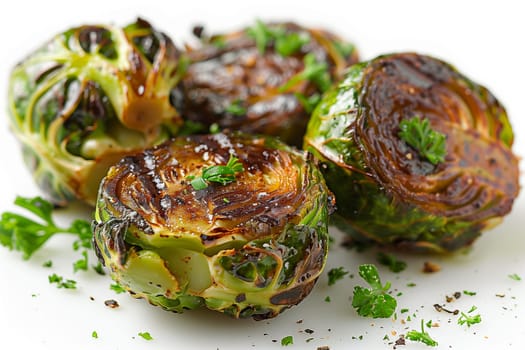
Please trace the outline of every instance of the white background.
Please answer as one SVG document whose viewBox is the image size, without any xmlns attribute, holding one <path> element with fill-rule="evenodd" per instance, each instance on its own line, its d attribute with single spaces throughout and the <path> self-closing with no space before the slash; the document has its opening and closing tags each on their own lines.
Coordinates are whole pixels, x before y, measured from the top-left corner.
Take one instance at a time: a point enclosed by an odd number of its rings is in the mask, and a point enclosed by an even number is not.
<svg viewBox="0 0 525 350">
<path fill-rule="evenodd" d="M 73 273 L 71 264 L 80 254 L 72 251 L 70 237 L 56 237 L 29 261 L 23 261 L 18 253 L 0 247 L 0 349 L 279 349 L 282 336 L 293 335 L 294 343 L 289 349 L 313 349 L 325 345 L 332 349 L 393 349 L 392 341 L 409 329 L 418 328 L 421 318 L 440 324 L 428 332 L 440 343 L 438 349 L 525 349 L 525 202 L 522 194 L 502 225 L 486 233 L 469 253 L 450 256 L 398 256 L 408 262 L 408 268 L 399 275 L 380 269 L 383 280 L 391 280 L 396 293 L 401 292 L 397 319 L 372 320 L 357 316 L 351 307 L 349 298 L 355 284 L 362 284 L 358 277 L 344 279 L 333 286 L 328 286 L 325 272 L 311 294 L 302 304 L 269 321 L 233 320 L 219 314 L 203 310 L 178 314 L 169 313 L 123 294 L 118 295 L 109 289 L 110 279 L 88 272 Z M 436 56 L 450 62 L 472 79 L 487 86 L 506 106 L 516 134 L 515 153 L 525 155 L 525 48 L 525 21 L 518 1 L 314 1 L 173 1 L 43 1 L 33 2 L 14 0 L 0 4 L 0 211 L 13 210 L 14 195 L 34 196 L 39 193 L 22 162 L 18 146 L 7 126 L 6 90 L 9 71 L 14 64 L 53 35 L 70 27 L 88 23 L 110 23 L 125 25 L 140 15 L 168 34 L 179 44 L 189 39 L 192 25 L 204 23 L 210 32 L 226 31 L 251 24 L 256 17 L 265 20 L 294 20 L 304 25 L 321 26 L 334 31 L 354 42 L 360 51 L 362 59 L 369 59 L 379 54 L 400 51 L 415 51 Z M 457 317 L 435 311 L 432 304 L 445 302 L 445 296 L 463 290 L 476 291 L 476 296 L 464 296 L 447 306 L 465 311 L 476 305 L 483 321 L 469 328 L 456 324 Z M 341 234 L 332 230 L 337 242 L 331 251 L 327 268 L 342 266 L 355 275 L 359 264 L 375 261 L 375 252 L 358 253 L 340 248 Z M 79 290 L 64 290 L 48 284 L 47 276 L 53 272 L 78 281 Z M 85 207 L 77 207 L 57 217 L 64 224 L 75 217 L 91 217 Z M 421 273 L 422 263 L 427 260 L 439 263 L 443 269 L 431 275 Z M 114 298 L 122 305 L 117 309 L 106 308 L 103 300 Z M 155 338 L 149 342 L 136 335 L 146 330 Z M 425 349 L 425 345 L 407 342 L 406 349 Z M 53 268 L 42 268 L 42 262 L 53 259 Z M 507 276 L 514 272 L 524 279 L 516 282 Z M 98 339 L 91 338 L 92 330 L 98 333 Z M 415 287 L 406 287 L 409 282 L 417 283 Z M 401 314 L 401 308 L 408 308 L 409 312 Z M 315 333 L 307 334 L 304 329 L 311 329 Z M 330 295 L 331 303 L 323 301 Z"/>
</svg>

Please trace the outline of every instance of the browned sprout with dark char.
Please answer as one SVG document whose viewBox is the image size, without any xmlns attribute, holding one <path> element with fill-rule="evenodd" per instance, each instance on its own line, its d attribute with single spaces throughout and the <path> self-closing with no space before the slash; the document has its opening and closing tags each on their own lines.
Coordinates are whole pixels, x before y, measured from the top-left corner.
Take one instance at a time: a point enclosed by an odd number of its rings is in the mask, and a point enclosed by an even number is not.
<svg viewBox="0 0 525 350">
<path fill-rule="evenodd" d="M 402 53 L 382 56 L 353 66 L 347 71 L 346 78 L 325 95 L 312 116 L 305 139 L 305 148 L 325 162 L 327 183 L 338 199 L 337 223 L 356 239 L 415 250 L 444 252 L 456 250 L 469 245 L 486 229 L 498 223 L 510 211 L 519 191 L 518 158 L 512 153 L 513 133 L 505 109 L 489 90 L 467 78 L 446 62 L 428 56 L 411 53 Z"/>
<path fill-rule="evenodd" d="M 211 125 L 216 125 L 222 129 L 278 136 L 287 143 L 300 146 L 311 111 L 319 101 L 321 94 L 329 88 L 332 82 L 338 80 L 346 67 L 358 61 L 357 51 L 352 44 L 325 30 L 304 27 L 291 22 L 281 23 L 265 23 L 258 20 L 253 26 L 239 31 L 220 35 L 209 36 L 200 28 L 194 32 L 201 37 L 202 46 L 189 50 L 190 65 L 183 80 L 172 93 L 172 102 L 186 120 L 186 131 L 190 133 L 195 132 L 206 133 Z"/>
<path fill-rule="evenodd" d="M 237 317 L 269 318 L 298 303 L 310 293 L 325 264 L 328 244 L 327 217 L 332 203 L 323 179 L 310 154 L 295 150 L 274 138 L 220 134 L 180 137 L 156 147 L 126 158 L 110 169 L 102 184 L 97 205 L 94 227 L 94 244 L 101 262 L 111 269 L 113 278 L 135 296 L 145 298 L 151 303 L 176 312 L 203 306 Z"/>
</svg>

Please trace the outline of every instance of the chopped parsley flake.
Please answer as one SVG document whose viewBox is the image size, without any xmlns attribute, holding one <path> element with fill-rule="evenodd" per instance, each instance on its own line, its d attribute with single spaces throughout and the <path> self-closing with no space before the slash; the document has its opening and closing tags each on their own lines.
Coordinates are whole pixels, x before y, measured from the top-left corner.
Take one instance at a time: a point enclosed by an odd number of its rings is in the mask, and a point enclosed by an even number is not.
<svg viewBox="0 0 525 350">
<path fill-rule="evenodd" d="M 153 338 L 150 334 L 149 332 L 139 332 L 138 335 L 144 339 L 149 341 L 152 340 L 153 340 Z"/>
<path fill-rule="evenodd" d="M 433 347 L 438 345 L 438 342 L 431 338 L 429 334 L 428 333 L 424 331 L 424 321 L 422 318 L 421 323 L 421 332 L 414 330 L 409 331 L 406 335 L 405 338 L 409 340 L 420 342 Z"/>
<path fill-rule="evenodd" d="M 284 346 L 292 345 L 293 343 L 293 336 L 289 335 L 284 337 L 281 340 L 281 345 Z"/>
<path fill-rule="evenodd" d="M 82 253 L 82 258 L 73 263 L 73 270 L 74 272 L 78 272 L 80 270 L 87 271 L 88 267 L 88 258 L 87 251 L 84 250 Z"/>
<path fill-rule="evenodd" d="M 383 253 L 384 252 L 379 252 L 377 255 L 377 261 L 381 264 L 388 267 L 391 271 L 397 273 L 402 271 L 406 269 L 407 265 L 406 262 L 397 259 L 395 256 Z"/>
<path fill-rule="evenodd" d="M 508 277 L 516 281 L 521 281 L 521 277 L 515 273 L 513 274 L 508 275 Z"/>
<path fill-rule="evenodd" d="M 475 311 L 477 308 L 476 306 L 472 306 L 470 310 L 466 313 L 462 312 L 461 313 L 460 317 L 458 319 L 458 323 L 459 325 L 463 325 L 465 324 L 469 327 L 474 324 L 480 323 L 481 322 L 481 318 L 480 314 L 475 315 L 471 316 L 467 315 Z"/>
<path fill-rule="evenodd" d="M 91 335 L 92 337 L 93 338 L 97 339 L 98 338 L 98 334 L 97 331 L 94 330 L 94 332 L 93 330 Z"/>
<path fill-rule="evenodd" d="M 339 267 L 337 268 L 333 268 L 328 271 L 328 285 L 334 285 L 337 281 L 342 279 L 344 276 L 348 274 L 348 271 L 345 271 L 343 267 Z"/>
<path fill-rule="evenodd" d="M 126 289 L 120 285 L 115 283 L 110 285 L 110 289 L 114 291 L 114 292 L 118 294 L 125 293 L 126 291 Z"/>
<path fill-rule="evenodd" d="M 76 289 L 76 281 L 68 279 L 64 280 L 63 276 L 59 276 L 55 273 L 53 274 L 48 276 L 48 280 L 50 284 L 56 284 L 57 288 L 72 289 Z"/>
<path fill-rule="evenodd" d="M 246 108 L 242 106 L 242 101 L 240 100 L 235 100 L 234 102 L 229 105 L 225 108 L 225 112 L 226 112 L 235 116 L 242 116 L 246 114 L 247 110 Z"/>
<path fill-rule="evenodd" d="M 280 92 L 287 92 L 301 82 L 305 81 L 309 81 L 315 84 L 322 93 L 328 90 L 332 84 L 329 72 L 328 71 L 328 65 L 324 62 L 318 62 L 315 56 L 311 52 L 303 58 L 304 67 L 302 71 L 293 76 L 283 85 L 279 89 Z"/>
</svg>

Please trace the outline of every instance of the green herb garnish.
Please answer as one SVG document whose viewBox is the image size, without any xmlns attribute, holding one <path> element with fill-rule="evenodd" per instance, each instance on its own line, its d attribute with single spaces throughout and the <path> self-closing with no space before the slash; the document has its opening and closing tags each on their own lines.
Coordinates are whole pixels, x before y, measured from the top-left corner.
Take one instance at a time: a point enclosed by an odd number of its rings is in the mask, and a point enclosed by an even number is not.
<svg viewBox="0 0 525 350">
<path fill-rule="evenodd" d="M 216 123 L 212 123 L 209 128 L 209 133 L 212 134 L 216 134 L 220 132 L 220 126 Z"/>
<path fill-rule="evenodd" d="M 294 32 L 292 33 L 279 35 L 275 37 L 275 49 L 280 55 L 285 57 L 293 54 L 300 50 L 302 46 L 310 41 L 310 37 L 305 33 L 298 33 Z"/>
<path fill-rule="evenodd" d="M 460 317 L 458 319 L 458 323 L 459 325 L 463 325 L 465 324 L 469 327 L 474 324 L 480 323 L 481 322 L 481 318 L 480 314 L 479 314 L 472 316 L 467 315 L 469 314 L 476 310 L 477 308 L 476 306 L 472 306 L 470 310 L 466 313 L 462 312 L 461 313 Z"/>
<path fill-rule="evenodd" d="M 51 260 L 49 260 L 45 262 L 41 265 L 44 267 L 48 268 L 52 267 L 53 263 Z"/>
<path fill-rule="evenodd" d="M 508 277 L 516 281 L 521 281 L 521 277 L 515 273 L 513 274 L 508 275 Z"/>
<path fill-rule="evenodd" d="M 338 52 L 338 53 L 344 57 L 347 57 L 351 55 L 355 49 L 355 46 L 352 44 L 347 42 L 335 41 L 334 44 L 334 46 Z"/>
<path fill-rule="evenodd" d="M 386 318 L 391 317 L 397 306 L 397 300 L 386 292 L 390 289 L 391 283 L 387 281 L 383 287 L 376 266 L 371 264 L 364 264 L 359 266 L 359 274 L 372 288 L 365 288 L 358 286 L 354 287 L 352 305 L 360 316 L 378 318 Z"/>
<path fill-rule="evenodd" d="M 309 81 L 313 83 L 318 87 L 321 92 L 324 92 L 330 88 L 332 82 L 328 70 L 328 65 L 324 62 L 318 62 L 314 54 L 310 53 L 303 58 L 304 67 L 302 71 L 298 73 L 293 76 L 283 85 L 279 88 L 279 92 L 285 92 L 289 90 L 298 84 L 303 81 Z"/>
<path fill-rule="evenodd" d="M 400 130 L 399 135 L 406 143 L 414 148 L 420 155 L 428 160 L 434 165 L 445 160 L 446 153 L 446 136 L 443 134 L 432 129 L 427 118 L 421 119 L 417 116 L 415 116 L 409 120 L 402 120 L 400 124 Z"/>
<path fill-rule="evenodd" d="M 254 39 L 259 52 L 262 56 L 265 53 L 266 49 L 272 42 L 274 43 L 275 51 L 283 57 L 289 56 L 300 50 L 302 46 L 310 41 L 310 37 L 307 32 L 301 33 L 295 33 L 297 32 L 288 33 L 284 27 L 278 26 L 271 28 L 267 26 L 264 22 L 257 20 L 253 26 L 247 29 L 247 34 Z"/>
<path fill-rule="evenodd" d="M 83 258 L 80 259 L 73 263 L 73 268 L 74 272 L 81 270 L 87 271 L 88 267 L 88 258 L 87 251 L 84 250 L 82 253 Z"/>
<path fill-rule="evenodd" d="M 229 113 L 236 116 L 240 116 L 245 115 L 247 111 L 246 108 L 241 105 L 242 103 L 242 101 L 240 100 L 236 100 L 233 102 L 225 108 L 225 112 Z"/>
<path fill-rule="evenodd" d="M 431 338 L 429 334 L 424 330 L 424 321 L 422 318 L 421 323 L 421 332 L 414 330 L 409 331 L 406 335 L 405 338 L 413 341 L 421 342 L 429 346 L 433 347 L 438 345 L 438 342 Z"/>
<path fill-rule="evenodd" d="M 272 31 L 265 23 L 260 20 L 256 20 L 256 23 L 251 27 L 247 29 L 247 34 L 254 39 L 259 52 L 262 56 L 265 53 L 266 47 L 270 42 L 273 38 L 274 35 Z"/>
<path fill-rule="evenodd" d="M 115 283 L 110 285 L 110 289 L 114 291 L 114 292 L 118 294 L 125 293 L 126 291 L 126 289 L 120 285 Z"/>
<path fill-rule="evenodd" d="M 98 265 L 92 265 L 93 270 L 98 274 L 100 275 L 104 275 L 106 274 L 102 265 L 99 261 L 97 264 Z"/>
<path fill-rule="evenodd" d="M 78 219 L 72 222 L 69 228 L 63 228 L 57 227 L 52 217 L 53 205 L 40 197 L 28 198 L 18 196 L 15 200 L 14 204 L 29 211 L 41 220 L 37 221 L 16 213 L 8 212 L 3 213 L 0 220 L 0 243 L 12 250 L 20 251 L 24 259 L 29 259 L 35 251 L 39 249 L 54 235 L 60 233 L 75 234 L 78 238 L 73 244 L 74 249 L 81 247 L 91 247 L 91 241 L 92 235 L 90 225 L 87 221 Z"/>
<path fill-rule="evenodd" d="M 470 296 L 474 296 L 478 293 L 474 292 L 465 290 L 464 289 L 463 294 Z"/>
<path fill-rule="evenodd" d="M 293 343 L 293 336 L 289 335 L 290 336 L 286 336 L 281 339 L 281 345 L 284 346 L 292 345 Z"/>
<path fill-rule="evenodd" d="M 339 267 L 337 268 L 333 268 L 328 271 L 328 285 L 332 285 L 349 273 L 348 271 L 345 271 L 343 267 Z"/>
<path fill-rule="evenodd" d="M 152 340 L 153 340 L 153 338 L 150 334 L 149 332 L 139 332 L 138 335 L 144 339 L 149 341 Z"/>
<path fill-rule="evenodd" d="M 243 166 L 239 159 L 232 155 L 230 157 L 226 165 L 217 165 L 213 166 L 203 169 L 202 176 L 190 178 L 191 182 L 190 183 L 192 187 L 196 190 L 200 190 L 204 189 L 208 187 L 208 182 L 216 182 L 225 185 L 234 181 L 235 181 L 235 174 L 244 171 Z"/>
<path fill-rule="evenodd" d="M 331 300 L 330 296 L 326 296 L 324 300 L 326 302 L 331 302 Z"/>
<path fill-rule="evenodd" d="M 55 273 L 53 274 L 48 276 L 49 283 L 52 284 L 56 284 L 57 288 L 72 289 L 76 289 L 76 281 L 68 279 L 64 280 L 64 278 Z"/>
<path fill-rule="evenodd" d="M 92 331 L 92 335 L 91 333 L 92 338 L 98 339 L 96 338 L 98 338 L 98 334 L 97 331 Z"/>
<path fill-rule="evenodd" d="M 395 256 L 383 253 L 384 252 L 378 252 L 377 257 L 378 262 L 383 265 L 388 267 L 391 271 L 397 273 L 403 271 L 407 266 L 406 262 L 397 259 Z"/>
</svg>

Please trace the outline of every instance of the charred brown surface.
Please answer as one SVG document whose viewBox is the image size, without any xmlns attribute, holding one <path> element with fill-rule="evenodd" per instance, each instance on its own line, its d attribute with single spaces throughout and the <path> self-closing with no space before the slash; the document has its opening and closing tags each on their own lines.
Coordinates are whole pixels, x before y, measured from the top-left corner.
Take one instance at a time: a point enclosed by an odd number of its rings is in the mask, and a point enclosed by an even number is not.
<svg viewBox="0 0 525 350">
<path fill-rule="evenodd" d="M 111 172 L 104 182 L 103 199 L 110 201 L 120 215 L 132 218 L 141 229 L 151 233 L 159 228 L 171 232 L 192 232 L 200 235 L 205 245 L 213 245 L 215 240 L 230 234 L 242 235 L 245 239 L 250 240 L 280 233 L 286 223 L 297 223 L 300 219 L 300 206 L 296 205 L 305 201 L 308 195 L 304 190 L 309 187 L 309 183 L 297 183 L 300 169 L 293 165 L 301 159 L 293 159 L 304 156 L 276 149 L 267 148 L 264 143 L 264 139 L 236 137 L 231 138 L 223 133 L 211 136 L 197 136 L 181 138 L 174 142 L 169 142 L 134 156 L 124 158 Z M 217 164 L 226 164 L 231 153 L 243 163 L 245 171 L 237 175 L 236 180 L 227 186 L 212 184 L 206 189 L 197 191 L 190 185 L 188 177 L 200 175 L 202 169 Z M 152 227 L 148 230 L 141 220 Z M 130 212 L 138 214 L 130 216 Z"/>
<path fill-rule="evenodd" d="M 512 137 L 506 139 L 502 133 L 506 126 L 498 119 L 506 113 L 498 101 L 486 88 L 472 83 L 448 64 L 431 57 L 414 54 L 399 54 L 377 59 L 364 69 L 362 104 L 364 113 L 358 124 L 356 133 L 363 145 L 367 162 L 379 184 L 399 197 L 411 201 L 428 212 L 469 221 L 478 221 L 508 213 L 519 190 L 519 179 L 518 161 L 511 151 Z M 429 119 L 433 129 L 446 135 L 447 155 L 444 162 L 434 165 L 422 158 L 398 136 L 400 122 L 413 116 Z"/>
<path fill-rule="evenodd" d="M 294 23 L 268 24 L 270 29 L 281 28 L 288 34 L 295 32 L 310 38 L 295 54 L 283 55 L 276 51 L 274 44 L 270 43 L 262 54 L 258 48 L 256 42 L 248 33 L 248 29 L 223 35 L 219 35 L 203 40 L 203 45 L 189 52 L 191 63 L 184 79 L 174 92 L 178 97 L 175 105 L 184 118 L 208 127 L 215 122 L 222 129 L 279 136 L 284 140 L 295 145 L 301 145 L 309 114 L 295 94 L 308 97 L 323 92 L 311 81 L 305 80 L 285 91 L 281 89 L 290 79 L 304 69 L 304 57 L 311 52 L 319 62 L 326 63 L 331 79 L 338 80 L 341 76 L 345 67 L 358 61 L 355 49 L 345 55 L 338 48 L 343 41 L 335 35 L 327 31 L 302 27 Z M 233 111 L 228 107 L 237 106 Z"/>
</svg>

